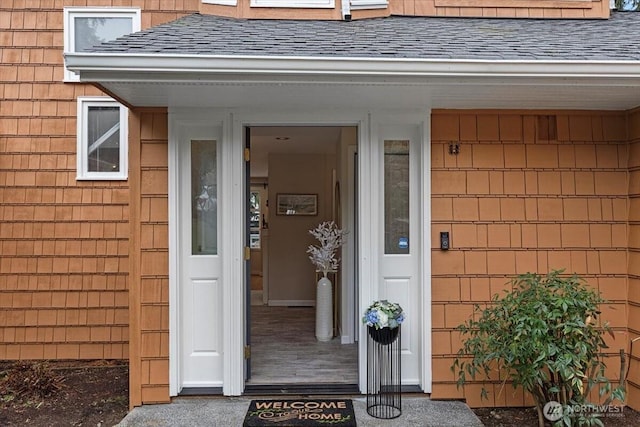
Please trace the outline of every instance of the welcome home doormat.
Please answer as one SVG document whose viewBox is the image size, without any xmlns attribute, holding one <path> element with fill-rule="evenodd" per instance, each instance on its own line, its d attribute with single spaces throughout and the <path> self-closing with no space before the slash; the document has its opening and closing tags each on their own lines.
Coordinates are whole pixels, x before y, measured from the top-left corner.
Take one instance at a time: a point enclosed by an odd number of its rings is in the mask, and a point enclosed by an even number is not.
<svg viewBox="0 0 640 427">
<path fill-rule="evenodd" d="M 322 426 L 357 427 L 352 401 L 348 399 L 297 399 L 285 400 L 275 399 L 273 400 L 252 400 L 244 420 L 243 427 L 262 427 L 267 426 L 290 427 L 318 427 Z"/>
</svg>

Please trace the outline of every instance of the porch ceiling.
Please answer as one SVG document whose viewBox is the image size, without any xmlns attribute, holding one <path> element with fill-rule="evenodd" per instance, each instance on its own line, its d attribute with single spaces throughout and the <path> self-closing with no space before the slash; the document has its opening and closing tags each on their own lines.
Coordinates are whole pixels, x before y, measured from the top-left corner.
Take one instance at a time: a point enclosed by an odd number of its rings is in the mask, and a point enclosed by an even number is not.
<svg viewBox="0 0 640 427">
<path fill-rule="evenodd" d="M 582 109 L 627 110 L 640 105 L 640 83 L 636 80 L 626 83 L 614 82 L 588 83 L 567 79 L 555 79 L 551 81 L 516 81 L 506 78 L 442 81 L 426 78 L 418 83 L 395 82 L 379 83 L 355 82 L 338 83 L 265 81 L 261 82 L 161 81 L 133 81 L 101 82 L 102 86 L 114 96 L 131 106 L 222 107 L 284 109 L 317 108 L 401 108 L 422 109 L 426 108 L 477 109 Z"/>
</svg>

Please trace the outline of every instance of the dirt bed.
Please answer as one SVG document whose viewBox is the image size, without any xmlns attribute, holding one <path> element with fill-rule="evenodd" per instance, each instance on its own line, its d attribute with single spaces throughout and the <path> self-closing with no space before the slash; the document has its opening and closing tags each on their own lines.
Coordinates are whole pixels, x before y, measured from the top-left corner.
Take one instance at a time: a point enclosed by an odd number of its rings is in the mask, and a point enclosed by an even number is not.
<svg viewBox="0 0 640 427">
<path fill-rule="evenodd" d="M 22 363 L 0 362 L 0 426 L 114 426 L 128 413 L 128 365 L 121 361 L 67 361 L 30 364 Z"/>
<path fill-rule="evenodd" d="M 0 426 L 90 426 L 109 427 L 119 423 L 128 412 L 128 365 L 122 361 L 57 361 L 53 362 L 24 363 L 0 362 Z M 537 414 L 533 408 L 483 408 L 474 410 L 486 427 L 537 427 Z M 605 427 L 640 427 L 640 413 L 625 407 L 620 417 L 602 417 Z"/>
<path fill-rule="evenodd" d="M 473 410 L 486 427 L 538 427 L 538 418 L 535 408 L 480 408 Z M 640 413 L 626 407 L 622 409 L 622 413 L 604 415 L 600 418 L 605 427 L 640 427 Z M 546 426 L 551 426 L 551 423 L 547 423 Z"/>
</svg>

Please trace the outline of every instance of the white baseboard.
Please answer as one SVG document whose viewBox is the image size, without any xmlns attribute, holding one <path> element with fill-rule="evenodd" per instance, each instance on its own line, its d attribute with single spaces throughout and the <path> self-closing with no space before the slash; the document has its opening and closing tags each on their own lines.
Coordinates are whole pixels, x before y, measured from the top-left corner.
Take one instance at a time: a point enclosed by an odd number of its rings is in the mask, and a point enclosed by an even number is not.
<svg viewBox="0 0 640 427">
<path fill-rule="evenodd" d="M 315 305 L 315 300 L 269 300 L 268 303 L 269 306 L 305 306 L 314 307 Z"/>
<path fill-rule="evenodd" d="M 341 338 L 341 344 L 352 344 L 356 342 L 350 337 L 345 335 L 342 335 Z"/>
<path fill-rule="evenodd" d="M 263 291 L 261 290 L 251 290 L 251 305 L 255 306 L 264 305 L 263 300 Z"/>
</svg>

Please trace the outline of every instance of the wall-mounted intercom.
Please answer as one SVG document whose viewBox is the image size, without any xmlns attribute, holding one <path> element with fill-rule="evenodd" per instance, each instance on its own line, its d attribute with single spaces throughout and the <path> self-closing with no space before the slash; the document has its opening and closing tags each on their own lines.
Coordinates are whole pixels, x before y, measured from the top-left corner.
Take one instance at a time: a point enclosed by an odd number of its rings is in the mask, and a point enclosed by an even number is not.
<svg viewBox="0 0 640 427">
<path fill-rule="evenodd" d="M 449 250 L 450 246 L 450 240 L 449 233 L 450 232 L 446 231 L 444 232 L 440 232 L 440 249 L 443 250 Z"/>
</svg>

